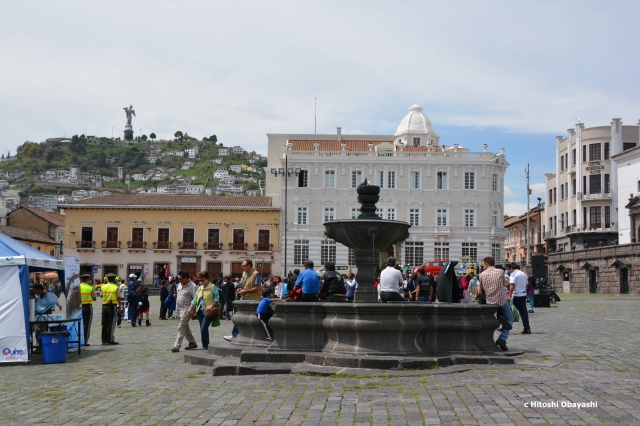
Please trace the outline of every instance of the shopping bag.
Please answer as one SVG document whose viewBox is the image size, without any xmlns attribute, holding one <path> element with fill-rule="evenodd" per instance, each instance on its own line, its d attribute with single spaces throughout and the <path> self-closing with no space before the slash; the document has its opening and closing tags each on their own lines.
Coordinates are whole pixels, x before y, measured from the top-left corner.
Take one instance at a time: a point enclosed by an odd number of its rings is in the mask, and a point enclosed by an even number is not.
<svg viewBox="0 0 640 426">
<path fill-rule="evenodd" d="M 173 293 L 169 293 L 169 294 L 165 300 L 164 303 L 165 307 L 166 307 L 169 309 L 175 310 L 176 308 L 176 300 L 177 299 L 173 298 Z"/>
<path fill-rule="evenodd" d="M 520 321 L 520 317 L 519 312 L 512 303 L 511 305 L 511 309 L 513 317 L 513 323 L 518 322 Z"/>
</svg>

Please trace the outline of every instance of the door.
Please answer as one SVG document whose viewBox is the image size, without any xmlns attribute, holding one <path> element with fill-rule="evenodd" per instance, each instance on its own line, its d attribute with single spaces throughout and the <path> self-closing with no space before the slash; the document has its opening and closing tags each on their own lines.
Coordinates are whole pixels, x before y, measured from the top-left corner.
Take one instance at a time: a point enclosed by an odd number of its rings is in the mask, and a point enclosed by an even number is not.
<svg viewBox="0 0 640 426">
<path fill-rule="evenodd" d="M 231 262 L 231 274 L 233 278 L 239 278 L 241 277 L 243 272 L 243 268 L 241 267 L 242 263 L 243 262 Z"/>
<path fill-rule="evenodd" d="M 628 269 L 626 268 L 621 268 L 620 271 L 620 294 L 628 294 L 629 292 L 628 273 Z"/>
<path fill-rule="evenodd" d="M 255 260 L 254 265 L 255 268 L 260 274 L 263 279 L 267 277 L 271 274 L 271 263 L 266 263 L 265 261 L 264 265 L 261 260 Z"/>
<path fill-rule="evenodd" d="M 592 293 L 597 293 L 596 271 L 597 270 L 590 270 L 589 273 L 589 292 Z"/>
<path fill-rule="evenodd" d="M 207 265 L 207 269 L 211 281 L 215 281 L 215 279 L 219 278 L 222 270 L 222 263 L 220 262 L 208 262 Z"/>
<path fill-rule="evenodd" d="M 181 263 L 181 269 L 188 272 L 190 277 L 197 277 L 197 264 L 195 263 Z"/>
</svg>

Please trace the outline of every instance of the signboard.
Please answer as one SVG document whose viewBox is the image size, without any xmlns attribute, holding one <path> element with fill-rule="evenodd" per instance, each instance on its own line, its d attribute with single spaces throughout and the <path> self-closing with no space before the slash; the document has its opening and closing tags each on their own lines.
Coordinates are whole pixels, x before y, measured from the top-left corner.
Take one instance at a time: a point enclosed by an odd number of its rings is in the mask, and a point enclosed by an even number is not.
<svg viewBox="0 0 640 426">
<path fill-rule="evenodd" d="M 198 259 L 191 257 L 184 257 L 182 258 L 181 259 L 181 263 L 196 263 L 196 260 Z"/>
<path fill-rule="evenodd" d="M 604 166 L 601 161 L 590 161 L 588 164 L 587 169 L 591 175 L 600 174 L 604 168 Z"/>
<path fill-rule="evenodd" d="M 129 269 L 132 270 L 141 270 L 143 269 L 143 265 L 129 265 Z"/>
<path fill-rule="evenodd" d="M 80 258 L 66 255 L 64 264 L 65 268 L 65 282 L 66 306 L 67 318 L 82 318 L 82 313 L 80 287 L 80 281 L 79 277 L 80 273 Z M 78 340 L 78 333 L 82 334 L 80 341 L 84 342 L 84 336 L 82 336 L 83 329 L 81 321 L 78 331 L 75 327 L 69 327 L 68 332 L 70 333 L 69 340 Z M 75 346 L 75 344 L 69 344 L 69 348 Z"/>
<path fill-rule="evenodd" d="M 93 274 L 97 274 L 98 272 L 98 266 L 94 264 L 93 266 L 92 264 L 92 272 Z"/>
</svg>

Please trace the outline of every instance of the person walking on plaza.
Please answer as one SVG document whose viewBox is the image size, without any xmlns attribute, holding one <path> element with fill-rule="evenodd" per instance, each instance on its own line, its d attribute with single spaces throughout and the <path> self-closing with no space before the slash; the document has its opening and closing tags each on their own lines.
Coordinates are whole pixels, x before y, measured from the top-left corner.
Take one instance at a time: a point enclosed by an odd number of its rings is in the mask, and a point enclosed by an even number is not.
<svg viewBox="0 0 640 426">
<path fill-rule="evenodd" d="M 527 303 L 527 289 L 528 279 L 525 273 L 521 271 L 519 265 L 513 262 L 510 266 L 509 294 L 508 295 L 516 309 L 519 311 L 524 329 L 521 334 L 531 334 L 529 320 L 526 303 Z"/>
<path fill-rule="evenodd" d="M 318 275 L 314 270 L 314 262 L 308 258 L 304 264 L 305 269 L 300 273 L 294 287 L 295 292 L 299 287 L 302 292 L 299 300 L 303 302 L 317 302 L 320 291 L 320 280 Z"/>
<path fill-rule="evenodd" d="M 189 350 L 197 348 L 197 343 L 190 329 L 189 324 L 191 317 L 190 313 L 193 299 L 196 293 L 197 287 L 190 279 L 188 271 L 180 271 L 178 275 L 180 279 L 180 283 L 177 288 L 175 293 L 173 293 L 176 300 L 176 307 L 175 312 L 179 321 L 178 326 L 178 334 L 171 352 L 179 352 L 184 338 L 186 337 L 189 345 L 184 349 Z"/>
<path fill-rule="evenodd" d="M 118 289 L 117 295 L 120 301 L 120 304 L 117 316 L 117 327 L 120 328 L 123 317 L 126 310 L 126 303 L 128 292 L 128 288 L 124 280 L 121 280 Z"/>
<path fill-rule="evenodd" d="M 206 350 L 208 349 L 209 341 L 209 328 L 212 322 L 216 318 L 210 318 L 205 315 L 205 308 L 219 301 L 219 293 L 217 287 L 209 281 L 209 275 L 207 271 L 203 271 L 199 273 L 198 277 L 202 284 L 198 288 L 189 311 L 190 315 L 194 311 L 196 312 L 200 327 L 202 347 Z"/>
<path fill-rule="evenodd" d="M 379 292 L 381 301 L 385 303 L 389 301 L 404 301 L 404 297 L 400 293 L 403 286 L 403 280 L 401 271 L 395 268 L 396 263 L 396 259 L 391 256 L 387 258 L 387 267 L 381 272 L 380 277 Z"/>
<path fill-rule="evenodd" d="M 528 279 L 526 290 L 526 294 L 529 302 L 529 308 L 528 313 L 534 313 L 535 285 L 535 279 L 533 275 L 530 275 Z"/>
<path fill-rule="evenodd" d="M 224 282 L 222 289 L 222 293 L 224 298 L 224 303 L 222 315 L 226 320 L 230 320 L 233 312 L 233 303 L 235 300 L 236 294 L 235 290 L 235 286 L 232 280 L 229 279 Z"/>
<path fill-rule="evenodd" d="M 167 311 L 167 307 L 165 306 L 164 302 L 168 296 L 169 295 L 168 282 L 167 280 L 162 280 L 161 282 L 160 293 L 160 310 L 159 319 L 162 320 L 166 320 Z"/>
<path fill-rule="evenodd" d="M 172 278 L 169 283 L 168 289 L 169 293 L 173 295 L 174 298 L 178 297 L 177 296 L 177 288 L 180 284 L 176 284 L 176 278 Z M 174 309 L 172 309 L 168 307 L 167 310 L 167 318 L 169 319 L 173 319 L 173 317 Z"/>
<path fill-rule="evenodd" d="M 416 297 L 418 301 L 425 302 L 431 302 L 431 298 L 433 291 L 433 289 L 431 285 L 431 281 L 425 272 L 424 268 L 419 268 L 417 272 L 418 272 L 418 276 L 415 281 L 416 283 Z"/>
<path fill-rule="evenodd" d="M 118 308 L 121 302 L 117 295 L 118 286 L 114 284 L 115 274 L 111 273 L 105 276 L 105 284 L 101 287 L 102 297 L 102 345 L 115 345 L 120 344 L 115 339 L 114 334 L 116 325 L 117 313 Z"/>
<path fill-rule="evenodd" d="M 513 320 L 509 298 L 504 286 L 504 275 L 502 270 L 495 268 L 495 261 L 493 257 L 488 257 L 483 260 L 484 270 L 479 277 L 479 281 L 478 294 L 485 294 L 487 304 L 497 306 L 497 318 L 502 326 L 501 334 L 496 342 L 500 349 L 506 351 L 508 350 L 506 343 L 509 333 L 512 328 Z"/>
<path fill-rule="evenodd" d="M 129 319 L 133 327 L 135 327 L 137 321 L 138 313 L 141 303 L 142 294 L 140 290 L 141 284 L 137 283 L 133 285 L 133 289 L 129 291 L 127 300 L 129 309 Z"/>
<path fill-rule="evenodd" d="M 138 326 L 141 326 L 142 317 L 144 313 L 146 318 L 146 326 L 150 326 L 149 316 L 150 306 L 149 299 L 148 290 L 145 286 L 141 293 L 141 304 L 138 310 Z"/>
<path fill-rule="evenodd" d="M 93 288 L 89 283 L 91 275 L 87 274 L 80 275 L 80 288 L 82 309 L 83 327 L 85 346 L 90 346 L 89 342 L 90 332 L 93 315 L 93 304 L 96 300 L 96 294 Z"/>
<path fill-rule="evenodd" d="M 244 300 L 255 300 L 259 301 L 262 297 L 261 293 L 262 289 L 260 275 L 253 267 L 253 263 L 251 259 L 246 259 L 242 262 L 241 266 L 243 270 L 242 278 L 240 282 L 239 291 L 237 291 L 237 296 L 241 296 Z M 223 336 L 225 340 L 230 341 L 238 335 L 238 327 L 234 324 L 231 335 Z"/>
<path fill-rule="evenodd" d="M 323 300 L 329 302 L 343 302 L 345 299 L 345 284 L 343 276 L 339 273 L 335 271 L 335 264 L 331 262 L 324 263 L 325 269 L 324 280 L 321 289 L 321 293 L 323 296 Z"/>
</svg>

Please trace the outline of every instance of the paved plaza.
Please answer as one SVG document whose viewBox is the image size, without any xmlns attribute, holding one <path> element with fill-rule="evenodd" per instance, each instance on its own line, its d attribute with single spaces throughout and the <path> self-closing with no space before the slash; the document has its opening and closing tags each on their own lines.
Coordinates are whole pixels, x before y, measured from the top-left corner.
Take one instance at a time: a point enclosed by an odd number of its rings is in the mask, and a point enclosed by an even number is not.
<svg viewBox="0 0 640 426">
<path fill-rule="evenodd" d="M 133 327 L 124 323 L 115 333 L 120 346 L 100 346 L 100 307 L 96 302 L 90 347 L 83 350 L 81 356 L 69 352 L 66 364 L 42 365 L 40 355 L 35 355 L 32 365 L 3 366 L 0 370 L 0 424 L 89 425 L 265 425 L 269 424 L 306 425 L 503 424 L 640 424 L 640 339 L 635 318 L 640 310 L 640 296 L 617 295 L 560 294 L 564 301 L 550 308 L 539 308 L 532 316 L 532 335 L 520 335 L 521 323 L 516 323 L 508 342 L 509 348 L 526 350 L 514 366 L 472 366 L 468 371 L 446 373 L 447 368 L 409 377 L 360 376 L 352 377 L 326 377 L 291 375 L 212 377 L 212 368 L 183 364 L 184 352 L 170 353 L 176 334 L 177 320 L 158 321 L 159 297 L 153 296 L 152 326 Z M 223 321 L 220 327 L 211 329 L 212 342 L 218 341 L 231 330 L 231 322 Z M 562 407 L 566 403 L 597 403 L 597 407 Z M 537 403 L 558 403 L 553 407 L 531 407 Z"/>
</svg>

